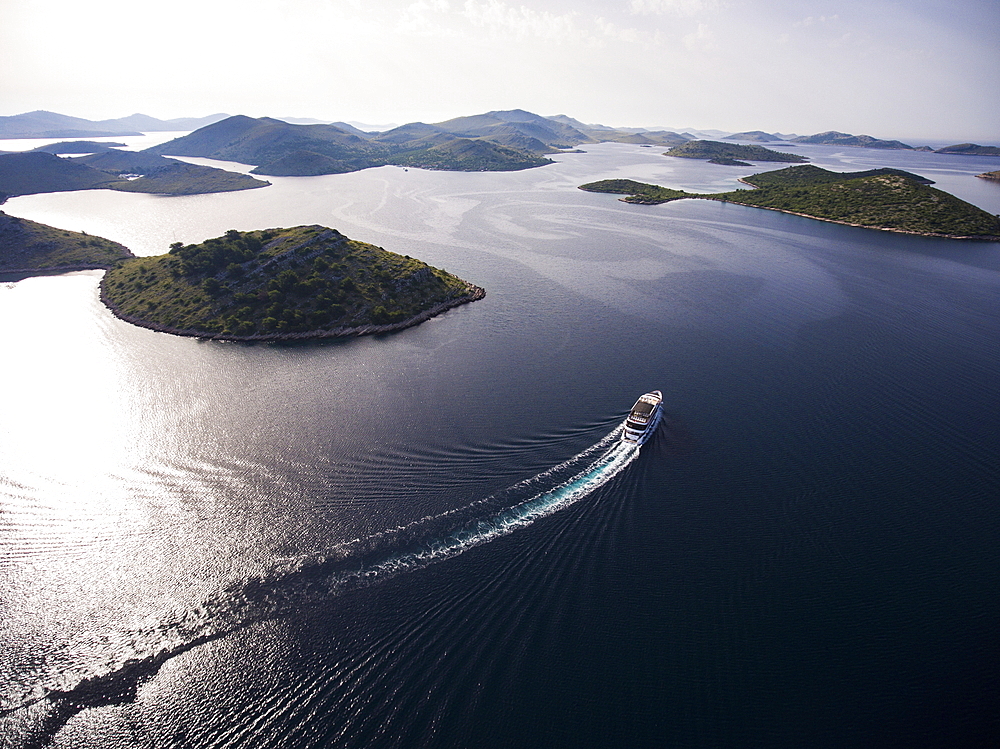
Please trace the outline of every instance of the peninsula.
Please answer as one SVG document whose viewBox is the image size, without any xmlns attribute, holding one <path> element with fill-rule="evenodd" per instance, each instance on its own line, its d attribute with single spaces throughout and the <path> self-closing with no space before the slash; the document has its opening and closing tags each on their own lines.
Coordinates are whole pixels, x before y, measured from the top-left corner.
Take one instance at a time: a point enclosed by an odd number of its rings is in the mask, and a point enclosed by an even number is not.
<svg viewBox="0 0 1000 749">
<path fill-rule="evenodd" d="M 203 194 L 266 187 L 269 182 L 246 175 L 206 166 L 192 164 L 151 154 L 108 149 L 86 156 L 68 159 L 43 151 L 16 152 L 0 155 L 0 204 L 8 197 L 32 194 L 91 189 L 103 189 L 173 195 Z"/>
<path fill-rule="evenodd" d="M 119 318 L 144 327 L 180 335 L 240 341 L 306 340 L 388 332 L 409 327 L 456 306 L 482 298 L 486 291 L 421 261 L 345 237 L 335 229 L 314 225 L 243 232 L 234 230 L 196 245 L 173 244 L 166 255 L 133 259 L 108 272 L 101 282 L 101 298 Z"/>
<path fill-rule="evenodd" d="M 126 247 L 116 242 L 84 233 L 63 230 L 25 219 L 11 216 L 0 210 L 0 273 L 42 273 L 94 269 L 109 269 L 134 256 Z"/>
<path fill-rule="evenodd" d="M 929 186 L 929 180 L 901 170 L 885 168 L 849 173 L 837 173 L 811 165 L 801 165 L 750 176 L 740 180 L 758 189 L 709 194 L 696 194 L 628 180 L 608 180 L 582 185 L 583 190 L 628 195 L 623 200 L 630 203 L 653 204 L 688 198 L 709 199 L 768 209 L 841 224 L 897 232 L 952 238 L 1000 241 L 1000 218 L 947 193 Z"/>
</svg>

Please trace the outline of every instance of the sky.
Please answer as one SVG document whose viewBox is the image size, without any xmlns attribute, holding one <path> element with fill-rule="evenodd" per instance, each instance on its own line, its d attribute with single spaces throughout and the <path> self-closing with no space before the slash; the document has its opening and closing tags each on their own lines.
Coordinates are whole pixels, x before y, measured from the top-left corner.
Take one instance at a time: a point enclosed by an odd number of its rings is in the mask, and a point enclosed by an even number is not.
<svg viewBox="0 0 1000 749">
<path fill-rule="evenodd" d="M 830 130 L 887 138 L 1000 143 L 1000 1 L 982 0 L 548 0 L 169 0 L 153 4 L 126 0 L 0 0 L 0 116 L 41 109 L 92 119 L 115 118 L 138 112 L 165 119 L 218 113 L 384 123 L 431 122 L 493 110 L 519 108 L 545 115 L 566 114 L 582 121 L 616 126 L 687 128 L 808 134 Z"/>
</svg>

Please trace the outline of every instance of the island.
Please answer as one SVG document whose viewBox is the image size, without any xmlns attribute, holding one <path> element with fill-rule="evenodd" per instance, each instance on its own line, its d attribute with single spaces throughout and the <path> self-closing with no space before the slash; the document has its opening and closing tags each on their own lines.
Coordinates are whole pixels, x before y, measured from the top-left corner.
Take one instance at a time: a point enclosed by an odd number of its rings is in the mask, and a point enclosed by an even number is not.
<svg viewBox="0 0 1000 749">
<path fill-rule="evenodd" d="M 875 138 L 867 135 L 855 135 L 834 131 L 826 131 L 818 134 L 806 136 L 800 136 L 793 138 L 791 142 L 807 144 L 815 144 L 893 150 L 910 150 L 931 151 L 927 146 L 915 148 L 897 140 L 888 140 Z"/>
<path fill-rule="evenodd" d="M 242 232 L 235 230 L 197 244 L 174 243 L 166 255 L 133 259 L 107 272 L 101 282 L 101 298 L 117 317 L 140 326 L 178 335 L 235 341 L 307 340 L 389 332 L 409 327 L 454 307 L 485 297 L 485 290 L 418 260 L 344 237 L 338 230 L 316 225 Z"/>
<path fill-rule="evenodd" d="M 134 256 L 126 247 L 116 242 L 82 232 L 67 231 L 0 212 L 0 273 L 36 274 L 95 269 L 109 269 Z"/>
<path fill-rule="evenodd" d="M 970 143 L 962 143 L 941 148 L 936 150 L 935 153 L 952 154 L 980 156 L 1000 156 L 1000 147 L 994 146 L 986 146 Z"/>
<path fill-rule="evenodd" d="M 989 180 L 1000 181 L 1000 171 L 992 171 L 976 175 L 977 177 Z"/>
<path fill-rule="evenodd" d="M 887 168 L 848 173 L 837 173 L 811 165 L 801 165 L 745 177 L 741 181 L 757 189 L 710 194 L 696 194 L 628 180 L 608 180 L 582 185 L 580 189 L 593 192 L 607 192 L 627 195 L 624 202 L 654 204 L 689 198 L 714 200 L 779 211 L 830 222 L 888 231 L 959 239 L 1000 240 L 1000 218 L 945 192 L 929 186 L 930 181 L 909 172 Z"/>
<path fill-rule="evenodd" d="M 711 163 L 740 166 L 749 166 L 744 160 L 770 162 L 803 163 L 809 160 L 801 155 L 780 152 L 757 145 L 744 145 L 706 140 L 693 140 L 669 149 L 664 155 L 676 157 L 707 160 Z"/>
</svg>

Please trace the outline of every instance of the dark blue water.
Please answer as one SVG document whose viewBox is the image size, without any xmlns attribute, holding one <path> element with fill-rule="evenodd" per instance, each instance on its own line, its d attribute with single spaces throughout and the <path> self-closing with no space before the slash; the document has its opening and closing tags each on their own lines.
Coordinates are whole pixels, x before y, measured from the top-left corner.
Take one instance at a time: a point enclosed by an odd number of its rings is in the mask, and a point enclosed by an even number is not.
<svg viewBox="0 0 1000 749">
<path fill-rule="evenodd" d="M 637 746 L 745 747 L 996 746 L 1000 741 L 1000 599 L 1000 425 L 1000 247 L 882 234 L 740 207 L 696 202 L 642 208 L 573 189 L 587 177 L 628 176 L 697 189 L 731 177 L 725 167 L 662 164 L 647 149 L 610 147 L 517 175 L 453 175 L 394 170 L 278 182 L 266 190 L 181 203 L 146 196 L 15 199 L 4 209 L 31 218 L 98 214 L 113 239 L 149 230 L 151 246 L 180 232 L 316 221 L 440 265 L 488 289 L 488 298 L 396 335 L 311 345 L 238 345 L 174 338 L 119 323 L 96 300 L 97 273 L 10 281 L 0 288 L 6 404 L 0 430 L 2 567 L 0 578 L 0 730 L 10 747 L 436 747 Z M 634 455 L 615 445 L 616 430 L 638 394 L 662 389 L 668 415 L 655 438 Z"/>
</svg>

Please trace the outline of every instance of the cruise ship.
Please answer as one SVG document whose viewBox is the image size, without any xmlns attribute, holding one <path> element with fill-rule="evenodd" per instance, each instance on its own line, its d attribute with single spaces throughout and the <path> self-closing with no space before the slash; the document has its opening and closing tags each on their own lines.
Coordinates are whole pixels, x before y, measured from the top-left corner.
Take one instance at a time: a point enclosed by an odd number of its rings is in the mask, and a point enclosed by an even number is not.
<svg viewBox="0 0 1000 749">
<path fill-rule="evenodd" d="M 622 442 L 639 446 L 643 444 L 654 433 L 662 415 L 662 395 L 660 391 L 656 390 L 641 396 L 634 405 L 627 418 L 622 436 Z"/>
</svg>

